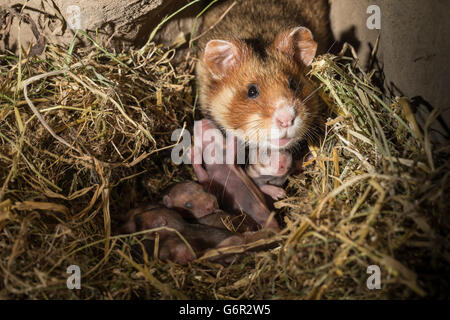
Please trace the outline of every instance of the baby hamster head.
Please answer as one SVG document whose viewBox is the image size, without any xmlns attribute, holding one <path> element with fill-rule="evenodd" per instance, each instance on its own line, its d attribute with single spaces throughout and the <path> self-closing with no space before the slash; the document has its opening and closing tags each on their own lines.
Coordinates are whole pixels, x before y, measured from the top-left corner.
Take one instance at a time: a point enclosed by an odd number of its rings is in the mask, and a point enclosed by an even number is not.
<svg viewBox="0 0 450 320">
<path fill-rule="evenodd" d="M 206 215 L 211 214 L 214 210 L 218 208 L 217 199 L 214 195 L 206 192 L 201 185 L 193 181 L 186 181 L 175 184 L 163 198 L 163 204 L 168 208 L 172 208 L 184 212 L 188 212 L 192 217 L 199 218 Z"/>
<path fill-rule="evenodd" d="M 261 175 L 268 176 L 273 176 L 275 177 L 287 175 L 292 166 L 292 155 L 290 152 L 283 150 L 269 150 L 266 154 L 258 159 L 259 161 L 257 164 L 253 165 L 254 169 Z"/>
<path fill-rule="evenodd" d="M 304 76 L 316 53 L 317 45 L 310 30 L 303 27 L 297 27 L 282 32 L 276 36 L 272 43 L 262 46 L 238 39 L 211 40 L 206 44 L 197 67 L 197 73 L 200 92 L 200 101 L 204 113 L 215 121 L 222 129 L 229 130 L 240 139 L 250 144 L 259 144 L 275 149 L 282 149 L 291 147 L 299 140 L 308 136 L 318 114 L 318 107 L 320 103 L 315 86 Z"/>
</svg>

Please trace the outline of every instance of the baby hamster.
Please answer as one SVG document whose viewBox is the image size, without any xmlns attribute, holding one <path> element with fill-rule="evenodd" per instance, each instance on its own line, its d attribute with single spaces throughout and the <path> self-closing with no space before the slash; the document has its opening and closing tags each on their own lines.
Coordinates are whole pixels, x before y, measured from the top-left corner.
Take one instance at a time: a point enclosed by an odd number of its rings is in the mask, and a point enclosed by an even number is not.
<svg viewBox="0 0 450 320">
<path fill-rule="evenodd" d="M 212 155 L 211 161 L 203 161 L 203 150 L 213 145 L 217 145 L 217 149 L 224 155 L 226 151 L 225 145 L 222 140 L 220 146 L 218 141 L 213 142 L 208 141 L 205 133 L 209 130 L 217 130 L 213 122 L 209 120 L 203 119 L 194 123 L 194 140 L 199 139 L 200 143 L 196 143 L 192 149 L 193 167 L 195 173 L 200 183 L 210 192 L 216 195 L 223 209 L 228 212 L 238 214 L 243 212 L 247 214 L 261 226 L 266 226 L 277 231 L 280 229 L 275 219 L 269 219 L 270 215 L 270 211 L 267 206 L 263 195 L 254 182 L 250 179 L 242 168 L 235 163 L 229 164 L 216 161 L 218 155 Z M 201 163 L 196 163 L 197 159 L 201 160 Z M 226 156 L 220 158 L 222 161 Z M 237 143 L 234 143 L 235 148 Z"/>
<path fill-rule="evenodd" d="M 286 181 L 292 169 L 292 155 L 289 151 L 281 150 L 269 150 L 261 157 L 258 153 L 258 159 L 257 163 L 247 165 L 246 172 L 260 188 L 262 192 L 271 196 L 275 201 L 285 197 L 286 193 L 284 189 L 280 188 Z"/>
<path fill-rule="evenodd" d="M 175 184 L 170 188 L 163 197 L 162 204 L 168 208 L 171 208 L 182 214 L 186 218 L 191 218 L 191 221 L 210 226 L 238 232 L 252 231 L 257 230 L 257 225 L 252 218 L 244 213 L 237 215 L 230 214 L 218 209 L 217 198 L 213 195 L 205 191 L 201 185 L 193 181 L 186 181 Z"/>
</svg>

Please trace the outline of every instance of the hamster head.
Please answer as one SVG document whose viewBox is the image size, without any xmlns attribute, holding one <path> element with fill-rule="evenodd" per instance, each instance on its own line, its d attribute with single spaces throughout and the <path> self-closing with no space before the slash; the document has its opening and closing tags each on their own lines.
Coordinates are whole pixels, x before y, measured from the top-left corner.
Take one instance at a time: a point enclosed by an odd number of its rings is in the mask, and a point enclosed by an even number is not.
<svg viewBox="0 0 450 320">
<path fill-rule="evenodd" d="M 174 208 L 172 209 L 188 212 L 194 217 L 198 218 L 212 213 L 216 209 L 218 208 L 217 199 L 214 195 L 206 192 L 200 184 L 192 181 L 187 181 L 175 184 L 163 198 L 163 204 L 168 208 Z"/>
<path fill-rule="evenodd" d="M 206 45 L 200 57 L 197 70 L 200 92 L 200 101 L 203 111 L 225 130 L 229 130 L 240 139 L 250 144 L 264 145 L 273 149 L 282 149 L 291 147 L 299 140 L 308 136 L 310 130 L 318 114 L 319 99 L 315 88 L 305 75 L 316 53 L 317 45 L 309 29 L 302 27 L 297 27 L 278 34 L 272 43 L 263 49 L 239 39 L 217 40 L 210 40 Z"/>
<path fill-rule="evenodd" d="M 185 223 L 181 216 L 175 211 L 165 208 L 156 208 L 151 210 L 145 211 L 137 214 L 132 217 L 132 221 L 134 225 L 131 232 L 141 231 L 151 229 L 162 227 L 169 227 L 178 230 L 182 230 Z M 172 234 L 174 232 L 167 230 L 159 230 L 158 232 L 161 237 L 165 237 Z M 148 235 L 148 239 L 153 239 L 153 235 Z"/>
<path fill-rule="evenodd" d="M 257 164 L 251 165 L 256 172 L 260 175 L 277 177 L 284 176 L 289 173 L 292 166 L 292 155 L 290 152 L 283 150 L 269 150 L 264 156 L 260 156 L 258 159 L 259 160 Z"/>
</svg>

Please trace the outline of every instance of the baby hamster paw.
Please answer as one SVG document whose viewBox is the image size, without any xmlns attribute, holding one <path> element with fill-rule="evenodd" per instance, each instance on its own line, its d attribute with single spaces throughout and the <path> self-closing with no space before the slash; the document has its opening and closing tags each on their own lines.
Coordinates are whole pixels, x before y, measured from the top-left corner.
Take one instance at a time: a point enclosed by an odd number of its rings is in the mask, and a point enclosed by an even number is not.
<svg viewBox="0 0 450 320">
<path fill-rule="evenodd" d="M 271 197 L 275 200 L 279 200 L 286 197 L 286 193 L 285 190 L 277 186 L 271 185 L 262 185 L 260 188 L 262 192 L 263 192 Z"/>
</svg>

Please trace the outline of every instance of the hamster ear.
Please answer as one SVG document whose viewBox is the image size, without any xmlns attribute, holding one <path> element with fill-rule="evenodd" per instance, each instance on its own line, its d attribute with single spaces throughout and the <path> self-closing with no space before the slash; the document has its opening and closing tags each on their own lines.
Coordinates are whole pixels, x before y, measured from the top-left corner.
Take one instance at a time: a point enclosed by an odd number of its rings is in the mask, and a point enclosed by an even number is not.
<svg viewBox="0 0 450 320">
<path fill-rule="evenodd" d="M 219 79 L 223 77 L 233 68 L 238 65 L 238 64 L 241 59 L 241 51 L 235 43 L 227 41 L 221 40 L 210 40 L 206 45 L 204 51 L 204 61 L 207 67 L 213 76 Z"/>
<path fill-rule="evenodd" d="M 309 66 L 312 62 L 316 54 L 317 48 L 317 43 L 313 40 L 313 36 L 311 32 L 308 28 L 302 27 L 297 27 L 288 30 L 279 34 L 276 38 L 274 42 L 274 47 L 284 53 L 291 56 L 298 61 L 303 63 L 304 65 Z"/>
<path fill-rule="evenodd" d="M 164 195 L 163 200 L 162 200 L 164 205 L 168 208 L 172 208 L 173 205 L 172 200 L 169 195 Z"/>
<path fill-rule="evenodd" d="M 159 227 L 166 226 L 168 223 L 167 219 L 163 216 L 156 216 L 152 222 L 151 228 L 155 228 Z"/>
</svg>

